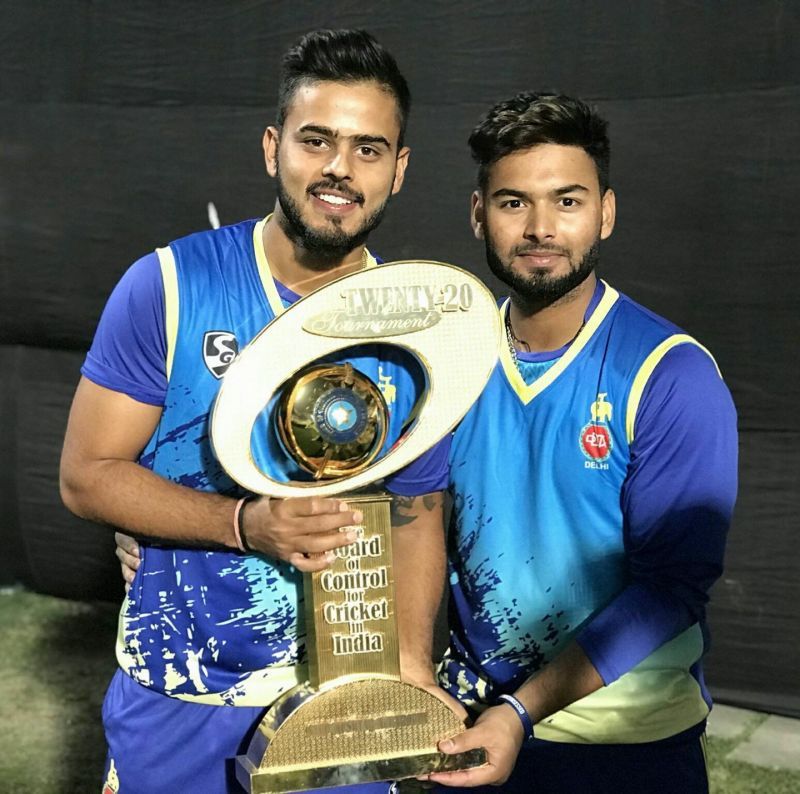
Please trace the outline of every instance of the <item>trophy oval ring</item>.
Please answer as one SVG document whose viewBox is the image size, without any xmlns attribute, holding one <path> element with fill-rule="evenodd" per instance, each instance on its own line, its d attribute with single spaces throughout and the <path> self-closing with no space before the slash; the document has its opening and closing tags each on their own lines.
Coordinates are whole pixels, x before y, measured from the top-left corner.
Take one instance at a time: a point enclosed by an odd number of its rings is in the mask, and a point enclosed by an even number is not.
<svg viewBox="0 0 800 794">
<path fill-rule="evenodd" d="M 302 298 L 274 320 L 241 351 L 224 376 L 211 416 L 212 442 L 217 459 L 232 478 L 248 491 L 273 497 L 330 496 L 362 488 L 393 473 L 413 461 L 451 430 L 478 397 L 497 362 L 502 326 L 494 297 L 478 278 L 456 266 L 427 261 L 399 261 L 345 276 Z M 306 366 L 347 347 L 372 343 L 393 344 L 410 352 L 424 369 L 428 383 L 425 399 L 414 424 L 389 453 L 361 471 L 326 482 L 279 482 L 258 467 L 251 453 L 251 432 L 258 417 L 289 376 Z"/>
</svg>

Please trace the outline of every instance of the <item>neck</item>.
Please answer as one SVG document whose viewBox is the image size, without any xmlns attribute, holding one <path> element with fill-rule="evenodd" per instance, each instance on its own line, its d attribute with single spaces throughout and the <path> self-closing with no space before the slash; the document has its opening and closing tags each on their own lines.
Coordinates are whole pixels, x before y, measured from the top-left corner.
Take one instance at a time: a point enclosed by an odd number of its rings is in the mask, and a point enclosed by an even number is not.
<svg viewBox="0 0 800 794">
<path fill-rule="evenodd" d="M 366 253 L 365 246 L 359 246 L 348 253 L 345 257 L 327 260 L 290 240 L 283 230 L 280 223 L 281 209 L 276 202 L 274 213 L 264 227 L 262 238 L 262 242 L 273 277 L 289 289 L 300 295 L 304 295 L 340 277 L 361 269 L 364 265 Z"/>
<path fill-rule="evenodd" d="M 559 349 L 573 340 L 583 326 L 585 313 L 594 292 L 597 282 L 595 274 L 591 273 L 583 282 L 561 298 L 554 302 L 546 305 L 532 305 L 523 301 L 515 292 L 511 296 L 511 304 L 509 308 L 509 318 L 513 334 L 521 344 L 516 344 L 517 349 L 526 350 L 526 346 L 533 352 L 545 352 Z"/>
</svg>

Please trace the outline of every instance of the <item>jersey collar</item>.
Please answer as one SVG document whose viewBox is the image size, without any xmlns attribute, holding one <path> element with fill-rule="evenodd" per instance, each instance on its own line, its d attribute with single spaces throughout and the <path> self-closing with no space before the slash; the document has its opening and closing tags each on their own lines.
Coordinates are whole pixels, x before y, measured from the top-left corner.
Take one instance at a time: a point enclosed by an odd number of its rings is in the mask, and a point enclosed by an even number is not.
<svg viewBox="0 0 800 794">
<path fill-rule="evenodd" d="M 507 381 L 523 404 L 527 404 L 554 382 L 567 368 L 580 353 L 595 333 L 619 297 L 619 293 L 602 280 L 604 294 L 581 330 L 561 357 L 544 373 L 530 385 L 525 382 L 513 360 L 505 338 L 503 336 L 500 352 L 500 362 Z M 507 298 L 499 307 L 501 318 L 504 324 L 511 300 Z"/>
<path fill-rule="evenodd" d="M 276 280 L 272 274 L 263 243 L 263 229 L 272 217 L 272 213 L 255 224 L 253 231 L 253 250 L 261 283 L 269 305 L 275 317 L 279 316 L 285 309 L 279 293 Z M 371 268 L 377 266 L 377 260 L 369 250 L 365 248 L 366 254 L 365 268 Z"/>
</svg>

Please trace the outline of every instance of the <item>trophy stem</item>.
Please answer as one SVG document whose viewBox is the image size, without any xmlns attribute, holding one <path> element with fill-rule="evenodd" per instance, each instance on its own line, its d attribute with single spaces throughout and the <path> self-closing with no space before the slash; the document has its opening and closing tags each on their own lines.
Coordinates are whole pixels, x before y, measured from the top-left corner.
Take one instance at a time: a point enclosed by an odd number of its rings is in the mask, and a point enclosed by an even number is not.
<svg viewBox="0 0 800 794">
<path fill-rule="evenodd" d="M 375 675 L 399 680 L 400 675 L 398 634 L 396 626 L 394 580 L 392 571 L 391 526 L 390 513 L 392 498 L 389 494 L 342 496 L 351 508 L 358 508 L 364 515 L 362 524 L 356 527 L 357 539 L 349 545 L 336 550 L 335 559 L 330 568 L 304 576 L 306 615 L 308 631 L 309 671 L 311 687 L 318 688 L 341 678 Z"/>
</svg>

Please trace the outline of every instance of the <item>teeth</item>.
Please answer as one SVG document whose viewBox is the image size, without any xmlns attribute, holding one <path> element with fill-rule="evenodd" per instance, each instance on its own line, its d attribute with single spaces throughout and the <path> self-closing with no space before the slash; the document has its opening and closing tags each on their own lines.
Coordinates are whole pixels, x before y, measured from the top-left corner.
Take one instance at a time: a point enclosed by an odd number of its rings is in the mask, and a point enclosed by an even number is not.
<svg viewBox="0 0 800 794">
<path fill-rule="evenodd" d="M 327 194 L 318 194 L 318 198 L 328 203 L 336 205 L 340 205 L 351 204 L 352 201 L 343 197 Z"/>
</svg>

